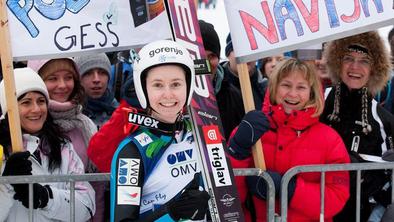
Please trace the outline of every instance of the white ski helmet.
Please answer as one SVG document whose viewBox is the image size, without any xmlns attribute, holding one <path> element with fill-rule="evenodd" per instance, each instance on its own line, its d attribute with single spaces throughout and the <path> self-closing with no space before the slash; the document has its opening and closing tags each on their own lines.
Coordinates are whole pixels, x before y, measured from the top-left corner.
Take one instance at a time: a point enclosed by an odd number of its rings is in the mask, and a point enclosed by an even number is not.
<svg viewBox="0 0 394 222">
<path fill-rule="evenodd" d="M 165 65 L 171 64 L 180 65 L 184 69 L 186 74 L 187 90 L 187 100 L 185 105 L 189 105 L 191 101 L 192 95 L 194 91 L 195 74 L 193 61 L 187 49 L 178 43 L 168 40 L 160 40 L 148 44 L 143 47 L 139 52 L 139 59 L 137 59 L 133 65 L 133 75 L 134 83 L 136 94 L 142 108 L 146 108 L 149 106 L 149 102 L 147 98 L 146 85 L 145 81 L 147 72 L 151 68 L 161 65 Z"/>
</svg>

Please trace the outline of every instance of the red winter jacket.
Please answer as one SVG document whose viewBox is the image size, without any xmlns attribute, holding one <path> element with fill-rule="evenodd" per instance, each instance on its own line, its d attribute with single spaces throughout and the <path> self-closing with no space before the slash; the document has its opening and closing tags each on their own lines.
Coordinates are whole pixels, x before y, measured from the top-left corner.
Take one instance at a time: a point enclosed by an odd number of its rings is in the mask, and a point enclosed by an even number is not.
<svg viewBox="0 0 394 222">
<path fill-rule="evenodd" d="M 128 112 L 136 112 L 136 109 L 129 106 L 125 100 L 122 100 L 119 106 L 113 113 L 111 117 L 90 140 L 88 148 L 87 153 L 89 157 L 97 167 L 101 173 L 110 172 L 112 158 L 119 144 L 124 138 L 128 136 L 130 132 L 134 131 L 138 126 L 128 123 Z"/>
<path fill-rule="evenodd" d="M 310 117 L 314 113 L 314 109 L 307 109 L 298 111 L 294 111 L 289 115 L 285 113 L 281 105 L 273 106 L 265 104 L 263 112 L 269 117 L 271 129 L 261 137 L 265 162 L 267 170 L 275 171 L 283 175 L 286 171 L 295 166 L 315 164 L 329 164 L 350 163 L 349 157 L 344 144 L 341 138 L 332 128 L 319 122 L 318 117 Z M 297 175 L 295 192 L 288 206 L 288 221 L 319 221 L 320 205 L 320 173 L 303 173 Z M 325 221 L 332 221 L 332 217 L 342 209 L 349 197 L 349 177 L 348 172 L 330 172 L 326 173 L 325 200 Z M 257 221 L 266 221 L 266 202 L 253 196 L 256 212 Z M 253 159 L 249 158 L 241 161 L 230 157 L 233 168 L 249 168 L 254 167 Z M 247 186 L 244 177 L 236 177 L 236 182 L 242 202 L 246 200 Z M 276 213 L 280 209 L 279 200 L 277 196 Z M 244 212 L 247 219 L 250 214 L 243 205 Z"/>
</svg>

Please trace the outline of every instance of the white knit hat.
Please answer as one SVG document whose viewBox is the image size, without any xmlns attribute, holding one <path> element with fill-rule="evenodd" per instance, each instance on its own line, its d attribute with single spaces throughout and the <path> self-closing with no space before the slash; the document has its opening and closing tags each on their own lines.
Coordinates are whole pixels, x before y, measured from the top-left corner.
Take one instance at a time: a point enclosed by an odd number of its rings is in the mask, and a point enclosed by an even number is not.
<svg viewBox="0 0 394 222">
<path fill-rule="evenodd" d="M 14 69 L 15 88 L 16 94 L 16 98 L 28 92 L 35 91 L 37 91 L 41 93 L 46 97 L 47 101 L 49 101 L 49 95 L 46 86 L 44 82 L 38 74 L 30 68 L 16 68 L 18 69 Z M 0 102 L 2 114 L 0 117 L 0 120 L 4 119 L 5 115 L 7 111 L 7 106 L 6 102 L 5 93 L 4 81 L 3 79 L 0 83 Z"/>
</svg>

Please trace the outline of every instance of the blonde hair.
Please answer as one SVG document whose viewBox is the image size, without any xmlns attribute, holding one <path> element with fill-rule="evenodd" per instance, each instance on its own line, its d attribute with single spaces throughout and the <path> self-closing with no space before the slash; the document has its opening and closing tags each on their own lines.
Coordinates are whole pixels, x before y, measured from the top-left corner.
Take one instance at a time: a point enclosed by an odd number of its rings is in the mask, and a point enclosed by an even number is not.
<svg viewBox="0 0 394 222">
<path fill-rule="evenodd" d="M 310 97 L 305 107 L 306 108 L 312 107 L 315 108 L 315 113 L 311 116 L 315 117 L 318 116 L 323 112 L 324 104 L 322 92 L 322 88 L 321 83 L 314 68 L 307 63 L 294 58 L 289 58 L 282 61 L 276 65 L 273 71 L 269 80 L 268 88 L 270 95 L 269 99 L 271 104 L 276 104 L 275 100 L 279 83 L 286 77 L 295 71 L 300 71 L 309 84 L 311 88 Z"/>
</svg>

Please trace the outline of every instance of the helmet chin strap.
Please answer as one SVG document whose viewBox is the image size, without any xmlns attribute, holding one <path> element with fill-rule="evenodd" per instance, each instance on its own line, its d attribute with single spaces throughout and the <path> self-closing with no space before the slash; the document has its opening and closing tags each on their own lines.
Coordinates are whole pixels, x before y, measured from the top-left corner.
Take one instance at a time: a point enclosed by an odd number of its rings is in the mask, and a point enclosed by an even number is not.
<svg viewBox="0 0 394 222">
<path fill-rule="evenodd" d="M 173 130 L 173 134 L 174 134 L 176 130 L 181 129 L 182 129 L 183 120 L 184 116 L 182 111 L 183 109 L 181 110 L 176 114 L 177 116 L 174 123 L 171 123 L 174 125 Z M 159 113 L 150 106 L 146 109 L 148 110 L 147 114 L 151 116 L 152 116 L 152 112 Z"/>
</svg>

